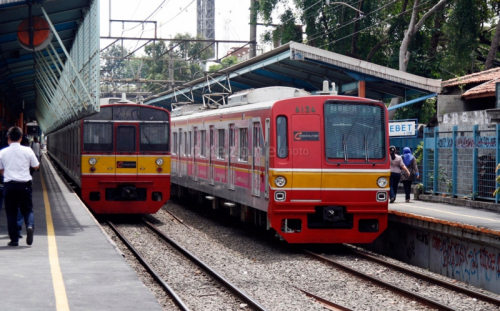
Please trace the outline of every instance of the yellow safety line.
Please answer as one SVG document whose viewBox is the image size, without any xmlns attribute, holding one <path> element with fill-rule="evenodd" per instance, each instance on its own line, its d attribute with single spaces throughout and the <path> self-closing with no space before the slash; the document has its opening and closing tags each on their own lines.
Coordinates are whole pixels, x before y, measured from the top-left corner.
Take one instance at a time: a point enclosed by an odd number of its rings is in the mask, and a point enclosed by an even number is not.
<svg viewBox="0 0 500 311">
<path fill-rule="evenodd" d="M 41 178 L 45 208 L 46 216 L 49 260 L 51 268 L 52 277 L 54 290 L 56 301 L 56 310 L 61 311 L 70 310 L 67 297 L 64 283 L 61 270 L 60 268 L 55 234 L 51 212 L 51 209 L 49 201 L 45 183 L 42 174 L 40 174 Z"/>
<path fill-rule="evenodd" d="M 412 204 L 411 207 L 415 207 L 427 210 L 439 212 L 453 215 L 465 217 L 478 219 L 491 221 L 494 222 L 500 222 L 500 220 L 498 220 L 487 218 L 473 216 L 457 213 L 449 212 L 435 209 L 427 208 L 421 206 L 415 205 Z"/>
</svg>

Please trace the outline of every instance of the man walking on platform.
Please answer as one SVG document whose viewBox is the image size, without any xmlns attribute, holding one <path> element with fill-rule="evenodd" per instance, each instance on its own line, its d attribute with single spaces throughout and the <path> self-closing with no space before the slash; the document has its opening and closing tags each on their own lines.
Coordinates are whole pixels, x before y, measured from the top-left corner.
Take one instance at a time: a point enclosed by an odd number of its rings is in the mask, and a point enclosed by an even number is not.
<svg viewBox="0 0 500 311">
<path fill-rule="evenodd" d="M 27 235 L 26 244 L 31 245 L 33 241 L 34 221 L 32 198 L 32 178 L 29 172 L 30 167 L 38 170 L 39 164 L 36 156 L 31 148 L 19 145 L 22 139 L 22 130 L 18 127 L 14 126 L 9 129 L 7 135 L 9 147 L 5 148 L 0 151 L 0 172 L 4 177 L 4 198 L 10 239 L 9 246 L 18 246 L 18 235 L 17 216 L 19 208 L 24 218 L 27 230 Z"/>
</svg>

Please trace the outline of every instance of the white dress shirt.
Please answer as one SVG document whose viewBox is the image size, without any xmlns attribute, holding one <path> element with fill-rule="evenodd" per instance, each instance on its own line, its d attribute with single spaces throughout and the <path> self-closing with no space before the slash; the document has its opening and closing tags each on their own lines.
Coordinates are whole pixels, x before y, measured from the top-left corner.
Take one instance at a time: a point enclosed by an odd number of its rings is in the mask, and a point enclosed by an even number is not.
<svg viewBox="0 0 500 311">
<path fill-rule="evenodd" d="M 4 170 L 4 182 L 15 181 L 22 182 L 26 182 L 32 180 L 29 170 L 30 166 L 35 167 L 40 166 L 36 156 L 31 148 L 25 146 L 21 146 L 20 143 L 11 143 L 10 146 L 0 150 L 0 170 Z"/>
</svg>

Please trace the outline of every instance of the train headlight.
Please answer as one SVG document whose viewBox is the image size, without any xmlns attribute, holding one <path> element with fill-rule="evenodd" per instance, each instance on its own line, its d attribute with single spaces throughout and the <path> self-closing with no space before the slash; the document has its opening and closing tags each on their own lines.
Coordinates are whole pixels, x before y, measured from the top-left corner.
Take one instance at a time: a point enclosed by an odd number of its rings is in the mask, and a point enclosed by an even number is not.
<svg viewBox="0 0 500 311">
<path fill-rule="evenodd" d="M 286 179 L 284 177 L 280 176 L 278 176 L 275 180 L 275 182 L 276 186 L 281 187 L 285 186 L 286 184 Z"/>
<path fill-rule="evenodd" d="M 377 185 L 381 188 L 385 188 L 387 186 L 388 182 L 386 178 L 384 177 L 379 177 L 377 181 Z"/>
<path fill-rule="evenodd" d="M 164 162 L 162 158 L 157 158 L 155 162 L 156 162 L 156 164 L 160 166 L 160 164 L 161 166 Z"/>
<path fill-rule="evenodd" d="M 89 162 L 90 165 L 95 165 L 97 163 L 97 159 L 92 157 L 91 157 L 88 162 Z"/>
</svg>

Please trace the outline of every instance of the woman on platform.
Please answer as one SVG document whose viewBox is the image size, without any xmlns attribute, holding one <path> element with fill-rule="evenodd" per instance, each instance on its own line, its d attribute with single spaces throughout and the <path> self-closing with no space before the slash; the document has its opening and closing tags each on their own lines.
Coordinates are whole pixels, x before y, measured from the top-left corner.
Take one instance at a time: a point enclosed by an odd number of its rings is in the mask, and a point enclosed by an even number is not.
<svg viewBox="0 0 500 311">
<path fill-rule="evenodd" d="M 412 154 L 411 150 L 408 146 L 403 149 L 403 155 L 402 157 L 404 165 L 408 168 L 409 174 L 402 174 L 401 181 L 404 185 L 405 197 L 407 203 L 410 202 L 411 185 L 415 180 L 419 178 L 419 173 L 417 164 L 416 159 Z"/>
</svg>

